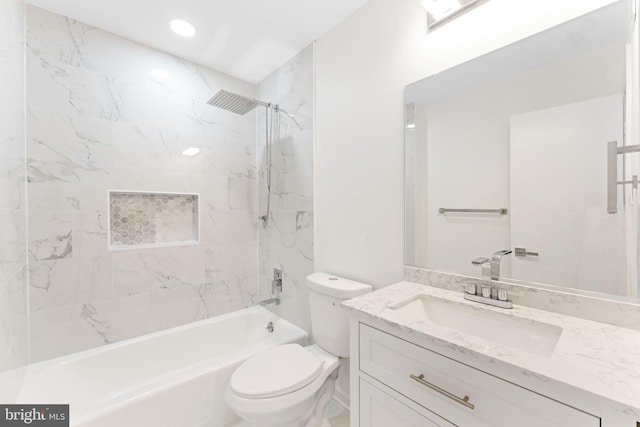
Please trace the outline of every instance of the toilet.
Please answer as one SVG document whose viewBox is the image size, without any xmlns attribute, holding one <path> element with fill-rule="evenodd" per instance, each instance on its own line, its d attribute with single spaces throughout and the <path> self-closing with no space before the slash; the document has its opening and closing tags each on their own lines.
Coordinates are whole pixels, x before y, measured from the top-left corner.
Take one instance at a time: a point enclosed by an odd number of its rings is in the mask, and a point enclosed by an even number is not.
<svg viewBox="0 0 640 427">
<path fill-rule="evenodd" d="M 328 405 L 333 395 L 341 358 L 349 358 L 349 334 L 348 313 L 340 306 L 340 302 L 372 291 L 372 286 L 323 273 L 315 273 L 307 276 L 312 333 L 316 344 L 305 347 L 295 344 L 280 345 L 255 355 L 239 366 L 233 374 L 226 392 L 226 401 L 236 414 L 255 427 L 330 427 L 326 414 Z"/>
</svg>

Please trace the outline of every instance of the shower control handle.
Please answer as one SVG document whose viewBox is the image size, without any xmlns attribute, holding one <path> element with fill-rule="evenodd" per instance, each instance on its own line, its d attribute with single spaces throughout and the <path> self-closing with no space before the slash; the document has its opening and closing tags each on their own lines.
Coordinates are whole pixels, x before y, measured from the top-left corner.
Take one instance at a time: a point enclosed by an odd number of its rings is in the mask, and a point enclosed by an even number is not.
<svg viewBox="0 0 640 427">
<path fill-rule="evenodd" d="M 282 282 L 282 270 L 276 269 L 274 267 L 273 272 L 273 279 L 271 283 L 272 285 L 272 293 L 281 292 L 283 287 Z"/>
</svg>

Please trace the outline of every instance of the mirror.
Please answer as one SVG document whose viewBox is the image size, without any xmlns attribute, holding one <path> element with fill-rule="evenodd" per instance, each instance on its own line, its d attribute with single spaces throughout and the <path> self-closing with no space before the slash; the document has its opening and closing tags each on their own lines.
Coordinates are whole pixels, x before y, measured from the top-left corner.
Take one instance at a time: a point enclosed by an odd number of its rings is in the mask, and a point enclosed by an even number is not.
<svg viewBox="0 0 640 427">
<path fill-rule="evenodd" d="M 636 298 L 638 290 L 638 212 L 633 177 L 640 175 L 637 154 L 613 155 L 619 181 L 629 182 L 612 186 L 619 213 L 607 213 L 607 143 L 614 140 L 619 148 L 626 145 L 624 128 L 629 126 L 631 96 L 626 96 L 630 72 L 626 62 L 628 35 L 631 29 L 631 1 L 617 2 L 410 85 L 405 89 L 405 265 L 479 276 L 482 268 L 471 263 L 478 258 L 490 258 L 496 251 L 509 249 L 514 252 L 502 258 L 500 278 L 574 288 Z"/>
</svg>

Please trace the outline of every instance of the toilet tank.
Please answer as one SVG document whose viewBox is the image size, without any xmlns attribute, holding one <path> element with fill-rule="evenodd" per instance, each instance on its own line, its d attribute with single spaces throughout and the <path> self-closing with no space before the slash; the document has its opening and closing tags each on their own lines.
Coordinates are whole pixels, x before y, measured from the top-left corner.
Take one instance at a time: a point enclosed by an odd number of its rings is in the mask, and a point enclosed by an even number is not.
<svg viewBox="0 0 640 427">
<path fill-rule="evenodd" d="M 325 350 L 339 357 L 349 357 L 349 316 L 347 310 L 340 306 L 341 302 L 372 291 L 372 286 L 324 273 L 313 273 L 307 277 L 312 332 L 315 343 Z"/>
</svg>

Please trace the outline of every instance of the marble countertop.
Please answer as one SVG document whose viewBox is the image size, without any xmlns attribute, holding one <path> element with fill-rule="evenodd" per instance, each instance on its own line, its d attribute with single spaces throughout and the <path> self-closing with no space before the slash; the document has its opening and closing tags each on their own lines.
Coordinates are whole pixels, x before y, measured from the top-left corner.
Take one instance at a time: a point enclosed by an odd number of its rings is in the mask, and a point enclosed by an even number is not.
<svg viewBox="0 0 640 427">
<path fill-rule="evenodd" d="M 548 384 L 560 382 L 614 402 L 624 407 L 626 411 L 640 415 L 640 331 L 620 327 L 516 305 L 510 311 L 464 300 L 462 293 L 409 282 L 401 282 L 342 303 L 348 309 L 383 321 L 389 326 L 413 333 L 462 353 L 496 364 L 501 362 L 506 366 L 518 369 L 527 377 L 535 377 Z M 479 309 L 494 311 L 506 316 L 554 325 L 562 327 L 562 333 L 551 356 L 539 356 L 425 321 L 410 321 L 393 315 L 388 305 L 404 301 L 419 293 L 466 305 Z"/>
</svg>

